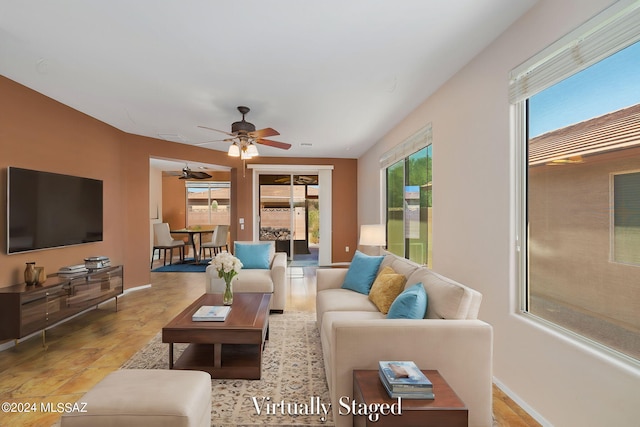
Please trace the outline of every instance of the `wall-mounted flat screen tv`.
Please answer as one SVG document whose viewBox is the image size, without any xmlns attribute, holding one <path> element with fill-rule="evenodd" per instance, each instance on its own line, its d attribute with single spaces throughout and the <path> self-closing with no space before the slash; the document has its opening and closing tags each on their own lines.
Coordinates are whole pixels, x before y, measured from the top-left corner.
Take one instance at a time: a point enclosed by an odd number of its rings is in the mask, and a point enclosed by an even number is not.
<svg viewBox="0 0 640 427">
<path fill-rule="evenodd" d="M 103 240 L 103 182 L 100 180 L 12 167 L 7 168 L 7 252 L 8 254 L 101 241 Z"/>
</svg>

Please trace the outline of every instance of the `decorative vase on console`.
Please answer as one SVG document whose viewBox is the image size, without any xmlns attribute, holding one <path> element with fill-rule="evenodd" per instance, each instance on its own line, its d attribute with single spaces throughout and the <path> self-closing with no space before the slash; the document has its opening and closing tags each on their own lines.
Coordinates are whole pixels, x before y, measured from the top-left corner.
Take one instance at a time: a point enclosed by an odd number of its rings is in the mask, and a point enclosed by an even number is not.
<svg viewBox="0 0 640 427">
<path fill-rule="evenodd" d="M 24 274 L 25 283 L 28 285 L 34 285 L 37 283 L 38 279 L 38 273 L 35 268 L 35 262 L 27 262 Z"/>
<path fill-rule="evenodd" d="M 225 284 L 225 289 L 223 295 L 223 305 L 231 305 L 233 301 L 232 279 L 240 272 L 242 265 L 239 259 L 227 252 L 221 252 L 214 257 L 211 263 L 218 273 L 218 277 L 224 280 Z"/>
<path fill-rule="evenodd" d="M 40 266 L 39 267 L 35 267 L 37 279 L 37 283 L 36 284 L 40 285 L 44 283 L 46 280 L 46 273 L 44 267 Z"/>
</svg>

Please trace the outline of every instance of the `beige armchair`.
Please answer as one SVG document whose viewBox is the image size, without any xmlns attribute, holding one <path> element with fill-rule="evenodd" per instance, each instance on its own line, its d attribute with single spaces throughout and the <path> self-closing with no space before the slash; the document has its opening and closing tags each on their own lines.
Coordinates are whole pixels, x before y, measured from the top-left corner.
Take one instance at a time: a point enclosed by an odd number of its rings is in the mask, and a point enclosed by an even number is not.
<svg viewBox="0 0 640 427">
<path fill-rule="evenodd" d="M 238 241 L 234 243 L 234 254 L 237 253 L 237 245 L 243 244 L 247 245 L 264 244 L 270 245 L 269 252 L 269 269 L 263 269 L 243 268 L 239 274 L 233 279 L 233 292 L 266 293 L 272 293 L 270 308 L 272 312 L 283 312 L 286 304 L 287 286 L 286 274 L 287 262 L 287 257 L 285 252 L 275 252 L 275 242 L 271 241 L 259 241 L 255 242 L 245 241 Z M 222 293 L 224 290 L 224 281 L 218 277 L 218 273 L 212 265 L 209 265 L 206 270 L 206 293 Z"/>
</svg>

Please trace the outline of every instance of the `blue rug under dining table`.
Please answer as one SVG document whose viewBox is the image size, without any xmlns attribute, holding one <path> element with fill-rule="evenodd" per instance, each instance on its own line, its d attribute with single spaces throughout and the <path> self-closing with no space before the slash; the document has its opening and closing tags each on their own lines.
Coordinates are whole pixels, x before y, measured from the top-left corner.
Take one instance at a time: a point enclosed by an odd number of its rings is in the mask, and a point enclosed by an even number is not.
<svg viewBox="0 0 640 427">
<path fill-rule="evenodd" d="M 152 272 L 205 272 L 206 268 L 211 260 L 209 259 L 203 259 L 197 264 L 193 262 L 193 259 L 185 259 L 185 262 L 181 263 L 177 263 L 165 265 L 152 270 Z"/>
</svg>

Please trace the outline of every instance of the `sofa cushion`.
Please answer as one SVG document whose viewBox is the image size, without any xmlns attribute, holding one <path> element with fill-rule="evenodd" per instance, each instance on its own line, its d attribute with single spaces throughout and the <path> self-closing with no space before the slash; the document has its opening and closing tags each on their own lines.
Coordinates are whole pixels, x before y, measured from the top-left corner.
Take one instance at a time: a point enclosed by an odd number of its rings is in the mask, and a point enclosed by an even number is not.
<svg viewBox="0 0 640 427">
<path fill-rule="evenodd" d="M 388 252 L 386 253 L 380 267 L 382 269 L 385 267 L 391 267 L 396 273 L 401 274 L 408 278 L 414 271 L 415 271 L 422 267 L 408 259 L 402 258 Z"/>
<path fill-rule="evenodd" d="M 401 293 L 392 304 L 387 315 L 387 318 L 392 319 L 420 319 L 424 318 L 427 307 L 427 294 L 422 284 L 419 283 L 408 288 Z"/>
<path fill-rule="evenodd" d="M 235 248 L 235 256 L 243 263 L 243 269 L 270 269 L 270 250 L 271 248 L 269 243 L 259 244 L 242 244 L 236 243 Z"/>
<path fill-rule="evenodd" d="M 406 281 L 406 277 L 402 274 L 398 274 L 390 267 L 385 267 L 380 272 L 374 282 L 369 293 L 369 298 L 383 314 L 387 314 L 391 305 L 396 298 L 404 289 Z"/>
<path fill-rule="evenodd" d="M 316 298 L 317 313 L 322 314 L 328 311 L 356 311 L 379 312 L 376 306 L 369 300 L 367 295 L 362 294 L 345 289 L 338 288 L 336 289 L 327 289 L 317 293 Z"/>
<path fill-rule="evenodd" d="M 367 296 L 376 277 L 381 263 L 384 257 L 380 256 L 370 256 L 356 250 L 342 285 L 342 289 L 348 289 L 366 295 Z"/>
<path fill-rule="evenodd" d="M 474 292 L 470 289 L 459 283 L 438 274 L 427 268 L 421 268 L 408 277 L 406 288 L 421 282 L 429 296 L 429 302 L 426 314 L 426 318 L 453 319 L 457 320 L 470 318 L 470 307 Z"/>
</svg>

